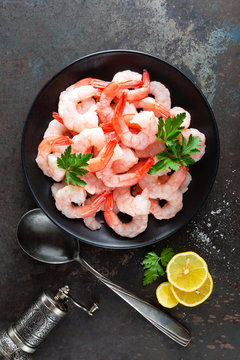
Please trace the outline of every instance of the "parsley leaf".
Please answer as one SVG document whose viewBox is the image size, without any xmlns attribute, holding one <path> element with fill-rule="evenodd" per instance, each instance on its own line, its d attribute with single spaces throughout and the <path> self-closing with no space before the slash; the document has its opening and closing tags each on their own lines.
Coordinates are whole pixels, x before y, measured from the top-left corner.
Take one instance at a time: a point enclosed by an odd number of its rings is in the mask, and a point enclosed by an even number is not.
<svg viewBox="0 0 240 360">
<path fill-rule="evenodd" d="M 163 266 L 167 267 L 167 264 L 170 260 L 174 254 L 174 253 L 171 248 L 164 248 L 159 257 L 155 252 L 151 252 L 147 253 L 144 259 L 141 264 L 143 265 L 144 273 L 143 284 L 144 286 L 150 284 L 160 276 L 164 276 L 165 272 Z M 159 262 L 161 262 L 161 266 L 160 264 Z"/>
<path fill-rule="evenodd" d="M 79 177 L 82 176 L 90 172 L 86 169 L 84 168 L 88 166 L 88 161 L 92 158 L 93 154 L 91 153 L 83 154 L 79 153 L 77 156 L 75 152 L 71 154 L 71 146 L 70 144 L 62 155 L 61 156 L 57 158 L 57 166 L 62 169 L 66 170 L 66 182 L 69 186 L 70 182 L 74 185 L 82 186 L 86 185 L 86 182 Z"/>
<path fill-rule="evenodd" d="M 156 135 L 157 139 L 164 142 L 166 149 L 160 153 L 155 156 L 160 160 L 150 168 L 148 172 L 151 175 L 153 175 L 160 171 L 164 170 L 168 167 L 175 171 L 177 171 L 180 167 L 182 165 L 188 166 L 194 164 L 195 162 L 190 155 L 196 153 L 200 151 L 199 149 L 201 142 L 200 137 L 191 135 L 189 136 L 188 143 L 182 134 L 183 126 L 181 126 L 186 116 L 186 113 L 181 113 L 171 118 L 169 115 L 165 121 L 161 118 L 159 118 L 158 125 L 158 131 Z"/>
</svg>

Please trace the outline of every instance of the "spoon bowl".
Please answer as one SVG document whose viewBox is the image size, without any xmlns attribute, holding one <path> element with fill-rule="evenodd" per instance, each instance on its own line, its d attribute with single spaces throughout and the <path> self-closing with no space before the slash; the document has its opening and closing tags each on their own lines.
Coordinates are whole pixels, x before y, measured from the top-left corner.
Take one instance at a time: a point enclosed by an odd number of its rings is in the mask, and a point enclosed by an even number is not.
<svg viewBox="0 0 240 360">
<path fill-rule="evenodd" d="M 79 241 L 69 235 L 58 227 L 39 209 L 33 209 L 26 213 L 21 219 L 18 226 L 17 235 L 19 244 L 24 252 L 34 259 L 45 263 L 54 264 L 61 264 L 73 261 L 77 256 L 80 250 Z"/>
</svg>

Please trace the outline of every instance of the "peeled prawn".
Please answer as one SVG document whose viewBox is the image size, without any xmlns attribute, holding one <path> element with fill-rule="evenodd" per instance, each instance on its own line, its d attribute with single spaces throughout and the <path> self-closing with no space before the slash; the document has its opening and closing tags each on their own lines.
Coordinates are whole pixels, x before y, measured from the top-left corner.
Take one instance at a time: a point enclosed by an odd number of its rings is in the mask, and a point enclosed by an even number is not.
<svg viewBox="0 0 240 360">
<path fill-rule="evenodd" d="M 148 220 L 148 215 L 144 215 L 134 216 L 130 222 L 128 223 L 122 223 L 115 211 L 114 213 L 113 206 L 113 197 L 112 193 L 107 196 L 105 204 L 104 212 L 104 216 L 105 220 L 109 227 L 111 227 L 117 234 L 131 238 L 132 238 L 143 232 L 147 228 Z"/>
<path fill-rule="evenodd" d="M 148 215 L 150 211 L 150 206 L 149 193 L 147 189 L 144 189 L 142 193 L 138 195 L 135 196 L 135 197 L 131 195 L 130 187 L 125 187 L 123 188 L 116 188 L 113 192 L 113 198 L 119 210 L 120 211 L 129 215 L 133 217 L 140 215 Z"/>
<path fill-rule="evenodd" d="M 63 213 L 66 217 L 74 219 L 78 218 L 82 218 L 94 215 L 98 210 L 102 204 L 105 200 L 108 193 L 106 191 L 96 197 L 96 199 L 90 204 L 85 205 L 84 203 L 87 195 L 86 191 L 83 187 L 70 185 L 68 185 L 63 188 L 57 191 L 55 198 L 55 202 L 57 209 Z M 77 203 L 77 206 L 73 205 Z"/>
<path fill-rule="evenodd" d="M 81 133 L 77 135 L 72 138 L 73 143 L 72 147 L 72 151 L 76 153 L 86 153 L 88 149 L 92 147 L 92 146 L 96 147 L 99 152 L 105 145 L 105 138 L 103 130 L 99 127 L 96 128 L 83 130 Z"/>
<path fill-rule="evenodd" d="M 151 212 L 154 216 L 156 218 L 160 220 L 165 219 L 169 219 L 173 217 L 182 209 L 183 205 L 183 195 L 181 191 L 177 190 L 169 196 L 166 200 L 166 204 L 162 207 L 159 205 L 159 201 L 157 200 L 152 199 L 151 202 Z"/>
<path fill-rule="evenodd" d="M 205 135 L 198 130 L 193 128 L 189 128 L 182 131 L 182 134 L 186 139 L 188 141 L 190 135 L 194 136 L 198 136 L 199 137 L 201 141 L 199 150 L 201 150 L 197 153 L 193 154 L 190 155 L 193 160 L 194 158 L 195 162 L 196 162 L 200 160 L 203 156 L 205 154 L 206 144 L 205 145 L 206 140 Z"/>
<path fill-rule="evenodd" d="M 47 176 L 52 177 L 56 181 L 60 181 L 64 178 L 65 174 L 65 170 L 57 167 L 57 157 L 65 150 L 66 146 L 72 144 L 72 140 L 66 136 L 54 136 L 52 137 L 48 137 L 42 140 L 43 141 L 39 144 L 37 158 L 36 156 L 36 161 L 39 167 L 43 172 Z"/>
<path fill-rule="evenodd" d="M 157 102 L 162 105 L 168 110 L 170 110 L 171 106 L 171 102 L 170 93 L 168 89 L 161 83 L 156 81 L 151 81 L 150 84 L 150 88 L 149 93 L 152 94 Z"/>
<path fill-rule="evenodd" d="M 138 114 L 134 115 L 130 123 L 138 124 L 141 128 L 138 134 L 134 134 L 129 131 L 129 127 L 125 122 L 122 117 L 123 110 L 126 102 L 126 96 L 124 93 L 116 107 L 112 121 L 113 127 L 115 131 L 121 140 L 123 144 L 129 147 L 136 149 L 141 150 L 145 148 L 149 145 L 155 142 L 156 138 L 155 134 L 157 133 L 158 127 L 156 119 L 153 112 L 144 111 Z"/>
<path fill-rule="evenodd" d="M 170 110 L 170 116 L 173 117 L 179 114 L 184 113 L 186 114 L 186 116 L 182 124 L 180 125 L 182 126 L 186 129 L 190 126 L 191 118 L 191 117 L 190 113 L 183 109 L 184 108 L 179 107 L 175 107 L 171 109 Z"/>
<path fill-rule="evenodd" d="M 159 198 L 162 199 L 168 200 L 174 192 L 178 190 L 185 180 L 188 172 L 188 168 L 185 166 L 181 166 L 178 171 L 175 172 L 169 176 L 167 181 L 161 182 L 161 175 L 159 178 L 158 174 L 154 175 L 148 175 L 148 174 L 142 179 L 139 182 L 140 187 L 143 189 L 147 188 L 148 189 L 150 198 L 155 199 Z"/>
<path fill-rule="evenodd" d="M 91 107 L 89 111 L 83 114 L 80 114 L 77 109 L 77 104 L 81 101 L 98 95 L 98 90 L 93 87 L 94 86 L 88 85 L 77 87 L 71 86 L 66 90 L 60 94 L 60 98 L 58 108 L 58 112 L 60 116 L 63 120 L 64 124 L 69 130 L 73 130 L 79 133 L 83 130 L 87 128 L 94 128 L 98 126 L 98 117 L 96 111 L 96 107 Z"/>
</svg>

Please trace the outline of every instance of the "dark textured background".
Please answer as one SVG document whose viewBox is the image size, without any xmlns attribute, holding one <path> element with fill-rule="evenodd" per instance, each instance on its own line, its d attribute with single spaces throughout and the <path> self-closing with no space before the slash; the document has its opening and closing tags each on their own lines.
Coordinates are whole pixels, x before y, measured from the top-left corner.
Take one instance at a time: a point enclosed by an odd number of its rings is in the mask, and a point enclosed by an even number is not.
<svg viewBox="0 0 240 360">
<path fill-rule="evenodd" d="M 36 352 L 35 359 L 84 360 L 144 360 L 239 359 L 240 292 L 239 285 L 239 191 L 240 187 L 239 168 L 239 137 L 240 133 L 239 116 L 239 39 L 240 35 L 239 18 L 239 4 L 238 0 L 196 1 L 172 1 L 168 0 L 136 1 L 94 1 L 74 0 L 70 1 L 30 0 L 0 0 L 1 17 L 0 22 L 1 32 L 0 55 L 1 66 L 0 97 L 1 144 L 0 233 L 1 238 L 0 259 L 0 327 L 5 328 L 25 310 L 44 288 L 55 291 L 66 282 L 71 286 L 73 295 L 88 306 L 96 298 L 100 303 L 100 309 L 91 319 L 84 313 L 75 309 L 63 320 Z M 176 252 L 190 250 L 196 251 L 207 261 L 214 280 L 214 291 L 209 300 L 197 308 L 176 307 L 168 312 L 180 320 L 192 333 L 193 339 L 188 348 L 181 348 L 159 332 L 119 298 L 76 264 L 50 266 L 37 263 L 24 256 L 16 244 L 16 227 L 22 214 L 35 206 L 21 169 L 20 145 L 23 126 L 28 110 L 37 93 L 52 76 L 75 59 L 92 52 L 117 48 L 133 49 L 147 52 L 160 57 L 178 67 L 200 87 L 210 103 L 216 117 L 220 133 L 221 147 L 220 166 L 214 187 L 204 206 L 191 222 L 175 235 L 151 247 L 133 250 L 115 251 L 82 245 L 83 256 L 98 270 L 116 282 L 154 304 L 157 282 L 145 288 L 141 286 L 142 276 L 141 261 L 145 253 L 150 250 L 160 251 L 164 246 L 172 246 Z"/>
</svg>

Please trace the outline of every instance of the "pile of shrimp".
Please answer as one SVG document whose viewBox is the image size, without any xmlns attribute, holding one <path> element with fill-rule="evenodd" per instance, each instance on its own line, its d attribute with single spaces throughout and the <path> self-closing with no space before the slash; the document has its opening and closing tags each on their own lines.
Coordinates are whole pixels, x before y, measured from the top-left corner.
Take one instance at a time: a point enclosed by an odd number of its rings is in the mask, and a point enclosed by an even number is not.
<svg viewBox="0 0 240 360">
<path fill-rule="evenodd" d="M 58 108 L 44 133 L 44 137 L 38 148 L 37 164 L 46 176 L 50 177 L 55 181 L 51 188 L 56 207 L 67 218 L 76 219 L 82 218 L 86 226 L 93 231 L 101 228 L 102 222 L 96 219 L 96 213 L 102 210 L 107 225 L 121 236 L 133 238 L 147 229 L 149 213 L 159 220 L 173 218 L 183 208 L 183 193 L 187 191 L 192 178 L 186 166 L 181 166 L 178 171 L 172 173 L 169 168 L 154 175 L 149 175 L 148 170 L 158 159 L 154 156 L 165 149 L 165 144 L 156 138 L 159 117 L 165 119 L 184 112 L 186 116 L 183 124 L 184 128 L 182 134 L 187 140 L 190 135 L 201 137 L 200 153 L 190 155 L 198 162 L 205 153 L 205 136 L 196 129 L 190 128 L 191 116 L 187 111 L 180 107 L 171 107 L 170 91 L 161 83 L 156 81 L 150 81 L 148 70 L 143 70 L 143 75 L 129 70 L 125 70 L 115 74 L 111 82 L 90 78 L 85 78 L 70 86 L 60 94 Z M 61 156 L 70 144 L 73 153 L 94 153 L 87 167 L 88 173 L 81 178 L 88 184 L 82 186 L 67 185 L 65 181 L 65 170 L 57 167 L 57 157 Z M 119 214 L 124 213 L 131 216 L 131 221 L 127 223 L 121 221 Z M 160 205 L 160 200 L 164 200 L 164 205 Z"/>
</svg>

